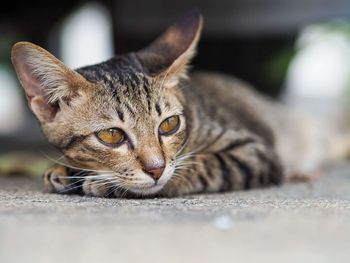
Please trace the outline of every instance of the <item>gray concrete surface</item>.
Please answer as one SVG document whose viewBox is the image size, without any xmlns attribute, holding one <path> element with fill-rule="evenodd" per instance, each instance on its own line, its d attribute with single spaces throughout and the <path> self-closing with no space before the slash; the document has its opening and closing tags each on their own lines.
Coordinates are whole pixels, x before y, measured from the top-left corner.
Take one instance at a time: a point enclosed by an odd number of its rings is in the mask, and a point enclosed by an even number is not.
<svg viewBox="0 0 350 263">
<path fill-rule="evenodd" d="M 140 200 L 108 199 L 48 194 L 42 193 L 40 181 L 31 177 L 10 177 L 0 176 L 0 263 L 17 262 L 146 262 L 300 262 L 350 262 L 350 165 L 339 165 L 327 170 L 327 174 L 314 182 L 288 185 L 279 188 L 222 194 L 190 196 L 172 199 L 152 199 Z"/>
</svg>

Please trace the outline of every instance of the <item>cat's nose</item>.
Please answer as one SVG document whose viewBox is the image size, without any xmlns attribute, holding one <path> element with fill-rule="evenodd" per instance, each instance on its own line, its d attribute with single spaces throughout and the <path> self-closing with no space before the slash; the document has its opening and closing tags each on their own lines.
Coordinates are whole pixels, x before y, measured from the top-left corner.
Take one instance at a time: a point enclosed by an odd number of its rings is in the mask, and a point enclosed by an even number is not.
<svg viewBox="0 0 350 263">
<path fill-rule="evenodd" d="M 143 151 L 139 153 L 138 158 L 140 162 L 143 172 L 144 172 L 156 181 L 161 177 L 164 171 L 166 164 L 166 162 L 161 150 L 159 148 L 155 147 L 143 147 Z"/>
<path fill-rule="evenodd" d="M 150 176 L 156 181 L 161 177 L 165 168 L 165 167 L 163 164 L 162 166 L 156 167 L 152 167 L 144 169 L 144 172 L 148 174 Z"/>
</svg>

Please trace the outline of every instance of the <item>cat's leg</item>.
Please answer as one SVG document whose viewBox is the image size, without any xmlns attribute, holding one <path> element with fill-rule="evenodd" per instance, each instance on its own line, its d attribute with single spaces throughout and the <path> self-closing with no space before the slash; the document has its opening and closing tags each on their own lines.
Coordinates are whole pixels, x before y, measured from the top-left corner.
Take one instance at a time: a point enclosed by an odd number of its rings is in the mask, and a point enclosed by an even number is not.
<svg viewBox="0 0 350 263">
<path fill-rule="evenodd" d="M 59 165 L 55 165 L 47 170 L 43 175 L 44 183 L 45 190 L 52 193 L 70 194 L 79 193 L 81 189 L 81 184 L 84 179 L 73 179 L 73 175 L 79 173 L 78 171 L 74 171 L 67 167 Z"/>
<path fill-rule="evenodd" d="M 82 185 L 82 190 L 85 195 L 99 197 L 116 197 L 115 192 L 115 190 L 111 182 L 110 183 L 107 179 L 105 180 L 100 178 L 96 179 L 97 178 L 90 177 L 85 180 Z"/>
<path fill-rule="evenodd" d="M 54 193 L 69 194 L 83 193 L 83 194 L 91 196 L 104 197 L 113 196 L 115 191 L 112 191 L 109 183 L 102 179 L 94 176 L 89 176 L 81 171 L 77 171 L 67 167 L 59 165 L 57 165 L 47 170 L 44 175 L 44 183 L 46 191 Z"/>
<path fill-rule="evenodd" d="M 262 143 L 249 141 L 245 144 L 233 144 L 229 147 L 225 147 L 221 150 L 214 151 L 210 153 L 200 154 L 191 158 L 191 165 L 182 170 L 177 171 L 177 174 L 164 188 L 160 194 L 167 196 L 174 196 L 186 194 L 206 192 L 223 192 L 233 190 L 239 190 L 263 187 L 280 184 L 283 180 L 283 170 L 279 160 L 273 149 Z"/>
<path fill-rule="evenodd" d="M 218 163 L 221 171 L 225 170 L 225 168 L 230 167 L 227 172 L 229 176 L 222 172 L 223 183 L 220 189 L 221 191 L 232 190 L 230 189 L 239 190 L 257 188 L 270 186 L 273 185 L 280 185 L 284 179 L 284 170 L 278 156 L 272 147 L 260 142 L 253 142 L 253 141 L 243 145 L 232 144 L 233 147 L 217 153 L 214 156 Z"/>
</svg>

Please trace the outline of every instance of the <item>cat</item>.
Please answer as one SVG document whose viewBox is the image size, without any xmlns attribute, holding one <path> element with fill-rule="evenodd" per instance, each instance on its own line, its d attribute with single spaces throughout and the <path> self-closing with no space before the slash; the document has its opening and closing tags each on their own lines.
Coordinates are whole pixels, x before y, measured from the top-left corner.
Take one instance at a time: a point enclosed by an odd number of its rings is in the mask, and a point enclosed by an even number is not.
<svg viewBox="0 0 350 263">
<path fill-rule="evenodd" d="M 224 192 L 280 185 L 288 174 L 302 171 L 302 155 L 308 143 L 297 138 L 304 138 L 303 129 L 298 128 L 303 123 L 307 126 L 308 122 L 294 115 L 277 103 L 259 94 L 243 82 L 229 76 L 208 72 L 188 73 L 189 63 L 195 54 L 203 23 L 202 14 L 193 9 L 167 30 L 148 46 L 136 52 L 120 55 L 102 63 L 73 70 L 69 68 L 47 51 L 29 42 L 17 42 L 12 49 L 12 62 L 28 99 L 29 106 L 40 122 L 43 132 L 51 143 L 63 153 L 68 164 L 57 165 L 48 170 L 43 177 L 47 191 L 59 193 L 77 193 L 101 197 L 150 197 L 159 196 L 170 197 L 188 194 Z M 325 140 L 320 146 L 326 153 L 331 145 Z M 316 163 L 323 161 L 320 156 Z"/>
</svg>

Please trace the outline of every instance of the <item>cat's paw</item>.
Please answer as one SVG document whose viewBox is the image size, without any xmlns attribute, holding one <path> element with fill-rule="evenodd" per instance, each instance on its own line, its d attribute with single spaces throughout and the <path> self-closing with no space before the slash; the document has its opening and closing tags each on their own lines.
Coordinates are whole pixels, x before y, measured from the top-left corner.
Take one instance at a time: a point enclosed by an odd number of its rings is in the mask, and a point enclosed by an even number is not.
<svg viewBox="0 0 350 263">
<path fill-rule="evenodd" d="M 49 169 L 45 172 L 43 177 L 44 181 L 45 190 L 48 192 L 55 193 L 67 193 L 69 190 L 71 183 L 68 174 L 67 168 L 63 166 L 54 166 Z"/>
<path fill-rule="evenodd" d="M 111 190 L 111 186 L 110 183 L 99 180 L 97 180 L 92 178 L 89 178 L 85 179 L 82 185 L 82 190 L 85 195 L 99 197 L 110 197 L 114 196 L 114 192 L 115 191 Z"/>
</svg>

